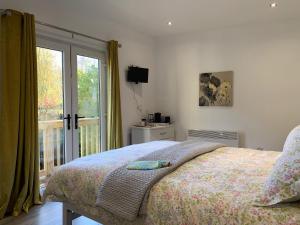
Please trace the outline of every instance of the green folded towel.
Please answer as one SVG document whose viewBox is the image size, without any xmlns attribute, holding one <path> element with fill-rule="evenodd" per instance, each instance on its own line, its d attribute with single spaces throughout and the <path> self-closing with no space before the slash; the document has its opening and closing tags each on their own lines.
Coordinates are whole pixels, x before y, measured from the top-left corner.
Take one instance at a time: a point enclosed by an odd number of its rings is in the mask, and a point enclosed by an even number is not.
<svg viewBox="0 0 300 225">
<path fill-rule="evenodd" d="M 127 166 L 126 168 L 129 170 L 152 170 L 167 167 L 171 165 L 170 162 L 171 161 L 162 160 L 159 160 L 155 161 L 138 161 L 130 162 Z"/>
</svg>

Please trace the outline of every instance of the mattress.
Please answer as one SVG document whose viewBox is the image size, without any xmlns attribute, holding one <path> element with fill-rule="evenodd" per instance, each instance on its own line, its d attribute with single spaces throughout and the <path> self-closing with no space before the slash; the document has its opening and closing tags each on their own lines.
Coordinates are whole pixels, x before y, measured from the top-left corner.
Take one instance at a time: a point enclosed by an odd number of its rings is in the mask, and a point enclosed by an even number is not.
<svg viewBox="0 0 300 225">
<path fill-rule="evenodd" d="M 175 171 L 161 179 L 151 190 L 147 206 L 147 215 L 131 223 L 115 217 L 107 211 L 95 206 L 97 192 L 105 176 L 115 168 L 116 162 L 124 161 L 124 155 L 132 155 L 133 159 L 154 148 L 163 148 L 177 143 L 176 142 L 162 141 L 129 146 L 119 150 L 111 151 L 105 154 L 90 156 L 75 160 L 64 166 L 50 179 L 46 192 L 48 200 L 66 202 L 78 208 L 77 210 L 100 220 L 104 225 L 143 225 L 199 225 L 210 225 L 214 224 L 223 225 L 244 225 L 248 224 L 255 225 L 267 225 L 271 224 L 278 225 L 293 225 L 300 224 L 300 203 L 282 204 L 272 207 L 253 207 L 253 201 L 262 190 L 263 185 L 272 167 L 280 153 L 271 151 L 261 151 L 249 149 L 224 147 L 197 157 L 181 166 Z"/>
</svg>

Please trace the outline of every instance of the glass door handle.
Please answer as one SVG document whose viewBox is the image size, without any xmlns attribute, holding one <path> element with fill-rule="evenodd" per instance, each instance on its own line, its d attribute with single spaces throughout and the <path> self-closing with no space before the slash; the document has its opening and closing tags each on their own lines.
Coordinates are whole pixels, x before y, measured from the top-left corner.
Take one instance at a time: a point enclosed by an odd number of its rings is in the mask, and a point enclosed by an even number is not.
<svg viewBox="0 0 300 225">
<path fill-rule="evenodd" d="M 67 120 L 67 129 L 70 130 L 71 128 L 71 118 L 70 114 L 67 114 L 67 117 L 62 118 L 65 120 Z"/>
<path fill-rule="evenodd" d="M 82 118 L 86 118 L 83 116 L 78 116 L 78 114 L 75 114 L 75 129 L 78 129 L 78 119 Z"/>
</svg>

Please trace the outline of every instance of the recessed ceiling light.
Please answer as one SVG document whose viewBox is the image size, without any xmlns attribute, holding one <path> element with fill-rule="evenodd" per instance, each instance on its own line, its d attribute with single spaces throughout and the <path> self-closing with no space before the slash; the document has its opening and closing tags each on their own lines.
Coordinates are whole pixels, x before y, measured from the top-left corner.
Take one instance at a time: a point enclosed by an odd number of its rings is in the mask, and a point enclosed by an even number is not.
<svg viewBox="0 0 300 225">
<path fill-rule="evenodd" d="M 279 5 L 275 2 L 271 3 L 270 2 L 270 6 L 271 8 L 275 8 Z"/>
<path fill-rule="evenodd" d="M 168 26 L 172 26 L 172 22 L 170 20 L 168 23 Z"/>
</svg>

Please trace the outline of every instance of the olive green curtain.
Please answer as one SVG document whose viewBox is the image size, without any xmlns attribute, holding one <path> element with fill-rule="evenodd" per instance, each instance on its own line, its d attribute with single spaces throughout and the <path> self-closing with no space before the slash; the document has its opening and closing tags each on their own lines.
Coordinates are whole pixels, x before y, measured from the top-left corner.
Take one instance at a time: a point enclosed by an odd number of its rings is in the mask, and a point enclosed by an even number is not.
<svg viewBox="0 0 300 225">
<path fill-rule="evenodd" d="M 112 149 L 119 148 L 123 146 L 122 126 L 121 111 L 120 88 L 119 70 L 118 59 L 118 41 L 108 41 L 108 47 L 107 80 L 107 139 L 107 150 Z"/>
<path fill-rule="evenodd" d="M 34 16 L 29 14 L 23 14 L 16 11 L 10 10 L 9 15 L 1 15 L 1 42 L 0 49 L 1 53 L 0 101 L 1 105 L 0 112 L 0 211 L 0 219 L 7 215 L 12 215 L 17 216 L 23 209 L 26 213 L 32 205 L 40 203 L 39 184 L 39 161 L 38 138 L 37 90 L 37 71 L 36 52 L 35 27 Z"/>
</svg>

